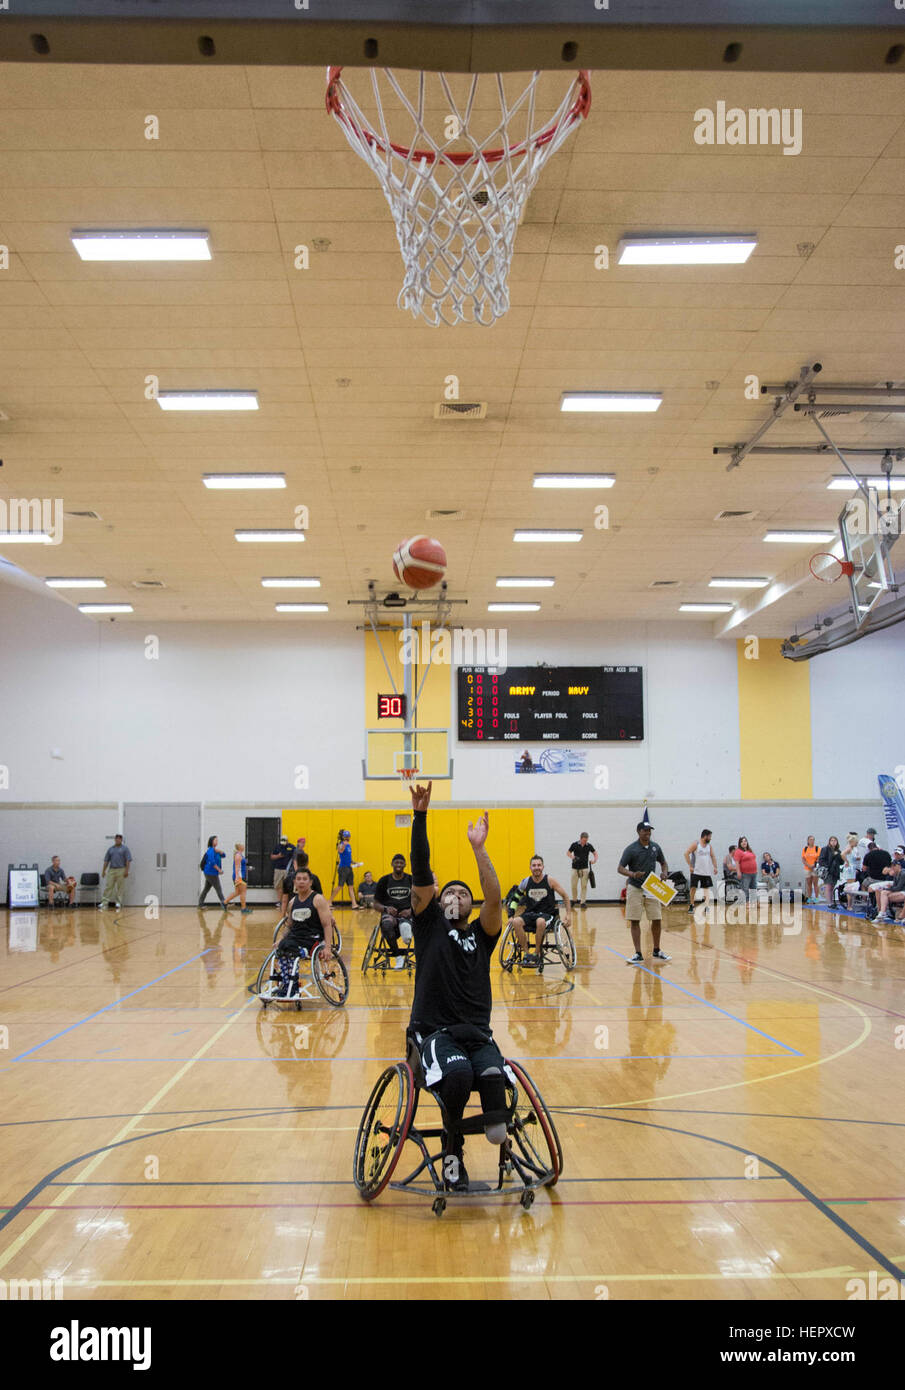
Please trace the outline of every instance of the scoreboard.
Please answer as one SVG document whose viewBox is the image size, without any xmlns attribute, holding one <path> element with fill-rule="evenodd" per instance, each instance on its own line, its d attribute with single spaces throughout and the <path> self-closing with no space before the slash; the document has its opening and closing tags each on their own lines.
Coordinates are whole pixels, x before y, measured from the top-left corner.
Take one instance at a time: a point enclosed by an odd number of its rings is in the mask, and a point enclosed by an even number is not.
<svg viewBox="0 0 905 1390">
<path fill-rule="evenodd" d="M 509 667 L 503 672 L 492 668 L 463 666 L 458 669 L 458 736 L 461 741 L 563 742 L 612 741 L 632 741 L 644 738 L 642 670 L 640 666 L 567 667 Z"/>
</svg>

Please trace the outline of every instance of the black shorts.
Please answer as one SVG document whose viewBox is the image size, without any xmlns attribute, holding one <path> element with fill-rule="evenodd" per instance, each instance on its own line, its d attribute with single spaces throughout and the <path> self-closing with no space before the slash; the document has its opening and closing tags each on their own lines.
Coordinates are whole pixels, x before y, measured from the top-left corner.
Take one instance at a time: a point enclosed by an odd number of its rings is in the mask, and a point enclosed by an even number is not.
<svg viewBox="0 0 905 1390">
<path fill-rule="evenodd" d="M 548 925 L 555 919 L 556 915 L 555 910 L 539 911 L 526 911 L 521 913 L 526 932 L 531 932 L 536 933 L 538 920 L 543 917 Z"/>
<path fill-rule="evenodd" d="M 699 875 L 692 873 L 690 876 L 690 886 L 692 890 L 698 887 L 713 888 L 713 883 L 712 876 L 706 875 Z"/>
<path fill-rule="evenodd" d="M 352 866 L 342 867 L 344 866 L 338 866 L 337 882 L 339 887 L 347 886 L 354 887 L 354 878 Z"/>
<path fill-rule="evenodd" d="M 455 1038 L 445 1029 L 430 1034 L 419 1044 L 426 1085 L 430 1087 L 436 1086 L 447 1076 L 454 1072 L 468 1070 L 474 1078 L 495 1067 L 504 1072 L 504 1060 L 495 1041 L 491 1037 L 487 1040 L 481 1040 L 476 1029 L 474 1038 Z M 457 1032 L 469 1030 L 456 1028 Z"/>
<path fill-rule="evenodd" d="M 315 946 L 323 940 L 322 936 L 313 932 L 299 933 L 291 931 L 278 943 L 277 954 L 291 956 L 305 952 L 310 959 Z"/>
</svg>

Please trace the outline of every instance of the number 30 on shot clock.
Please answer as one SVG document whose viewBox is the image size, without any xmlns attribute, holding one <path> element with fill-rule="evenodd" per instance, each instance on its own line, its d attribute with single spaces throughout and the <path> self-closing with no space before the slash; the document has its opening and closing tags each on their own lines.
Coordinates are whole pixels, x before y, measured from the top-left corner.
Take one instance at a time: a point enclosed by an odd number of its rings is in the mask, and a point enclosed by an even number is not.
<svg viewBox="0 0 905 1390">
<path fill-rule="evenodd" d="M 377 715 L 378 719 L 391 718 L 405 718 L 407 711 L 407 702 L 405 694 L 392 693 L 394 694 L 378 694 L 378 704 Z"/>
</svg>

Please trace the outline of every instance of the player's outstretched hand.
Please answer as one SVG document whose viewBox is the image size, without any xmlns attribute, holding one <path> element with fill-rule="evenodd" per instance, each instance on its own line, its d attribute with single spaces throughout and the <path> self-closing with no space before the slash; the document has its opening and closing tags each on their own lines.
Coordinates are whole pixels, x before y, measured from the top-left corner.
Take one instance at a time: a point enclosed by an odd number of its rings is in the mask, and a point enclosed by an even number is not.
<svg viewBox="0 0 905 1390">
<path fill-rule="evenodd" d="M 486 810 L 476 824 L 469 823 L 467 834 L 469 841 L 474 849 L 480 849 L 484 844 L 487 837 L 489 825 L 489 818 Z"/>
<path fill-rule="evenodd" d="M 413 811 L 428 811 L 432 787 L 432 781 L 429 781 L 426 788 L 419 784 L 410 787 Z"/>
</svg>

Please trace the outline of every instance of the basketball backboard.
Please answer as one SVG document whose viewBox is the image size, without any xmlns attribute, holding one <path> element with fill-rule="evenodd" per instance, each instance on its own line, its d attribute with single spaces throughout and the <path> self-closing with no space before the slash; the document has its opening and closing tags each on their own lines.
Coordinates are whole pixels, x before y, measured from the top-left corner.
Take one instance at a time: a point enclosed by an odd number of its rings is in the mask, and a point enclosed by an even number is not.
<svg viewBox="0 0 905 1390">
<path fill-rule="evenodd" d="M 362 776 L 365 781 L 398 781 L 403 771 L 413 770 L 418 780 L 444 781 L 452 779 L 453 763 L 450 748 L 450 732 L 448 728 L 417 728 L 406 734 L 402 729 L 370 728 L 365 730 L 365 755 L 362 761 Z"/>
<path fill-rule="evenodd" d="M 839 518 L 839 528 L 846 559 L 852 563 L 853 569 L 849 578 L 855 621 L 859 626 L 894 583 L 889 553 L 894 536 L 887 530 L 888 520 L 878 506 L 878 493 L 870 487 L 867 499 L 861 494 L 848 500 Z"/>
</svg>

